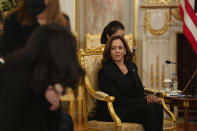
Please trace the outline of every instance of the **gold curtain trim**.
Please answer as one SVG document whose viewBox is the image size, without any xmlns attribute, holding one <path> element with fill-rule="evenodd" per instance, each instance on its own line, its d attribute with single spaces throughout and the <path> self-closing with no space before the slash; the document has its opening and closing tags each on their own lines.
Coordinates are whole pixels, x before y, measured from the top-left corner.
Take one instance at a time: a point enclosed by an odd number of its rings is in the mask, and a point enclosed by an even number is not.
<svg viewBox="0 0 197 131">
<path fill-rule="evenodd" d="M 161 4 L 168 5 L 171 3 L 171 0 L 147 0 L 145 1 L 147 5 L 148 4 L 159 5 Z"/>
</svg>

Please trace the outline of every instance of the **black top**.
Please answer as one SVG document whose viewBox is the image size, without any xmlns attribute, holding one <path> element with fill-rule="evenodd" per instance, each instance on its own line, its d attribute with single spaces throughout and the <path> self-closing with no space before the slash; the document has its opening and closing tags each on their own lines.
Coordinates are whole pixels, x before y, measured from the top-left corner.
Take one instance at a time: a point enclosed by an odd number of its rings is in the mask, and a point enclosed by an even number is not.
<svg viewBox="0 0 197 131">
<path fill-rule="evenodd" d="M 121 118 L 121 109 L 126 107 L 129 106 L 133 106 L 147 103 L 145 98 L 144 91 L 141 81 L 138 75 L 138 73 L 137 66 L 133 63 L 131 64 L 125 63 L 127 67 L 128 71 L 128 74 L 124 75 L 117 65 L 113 62 L 110 62 L 105 65 L 102 68 L 98 73 L 98 81 L 100 90 L 109 94 L 110 95 L 115 97 L 115 101 L 113 103 L 114 108 Z M 96 112 L 96 116 L 98 120 L 106 120 L 110 119 L 111 121 L 111 117 L 109 115 L 107 107 L 106 102 L 100 102 L 100 100 L 97 104 Z"/>
<path fill-rule="evenodd" d="M 35 93 L 31 87 L 30 88 L 29 84 L 31 73 L 31 71 L 23 67 L 16 67 L 12 68 L 7 68 L 3 70 L 0 71 L 0 84 L 1 82 L 0 91 L 0 131 L 19 131 L 17 130 L 26 131 L 56 131 L 59 127 L 59 117 L 57 113 L 57 111 L 50 111 L 49 108 L 49 104 L 46 99 L 45 100 L 44 94 L 39 94 Z"/>
<path fill-rule="evenodd" d="M 4 24 L 4 32 L 2 36 L 2 39 L 0 47 L 0 54 L 1 56 L 5 56 L 11 53 L 17 49 L 24 47 L 26 43 L 28 38 L 32 32 L 33 32 L 35 28 L 39 26 L 40 25 L 36 22 L 35 22 L 31 25 L 30 26 L 26 25 L 22 25 L 21 21 L 19 21 L 17 12 L 15 12 L 15 13 L 7 17 L 6 18 Z"/>
<path fill-rule="evenodd" d="M 128 89 L 131 89 L 132 88 L 133 90 L 137 88 L 135 81 L 135 82 L 131 72 L 130 71 L 127 72 L 127 74 L 124 75 L 123 79 L 125 79 L 125 85 Z M 137 97 L 137 96 L 133 96 L 133 97 Z M 130 92 L 131 94 L 132 92 Z M 132 91 L 132 90 L 131 90 Z"/>
</svg>

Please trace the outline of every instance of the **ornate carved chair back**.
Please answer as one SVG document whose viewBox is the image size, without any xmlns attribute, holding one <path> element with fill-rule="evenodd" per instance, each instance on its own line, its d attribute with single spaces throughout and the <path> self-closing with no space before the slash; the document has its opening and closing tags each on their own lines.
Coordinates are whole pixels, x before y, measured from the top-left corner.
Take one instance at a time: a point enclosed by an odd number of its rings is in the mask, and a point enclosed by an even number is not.
<svg viewBox="0 0 197 131">
<path fill-rule="evenodd" d="M 103 57 L 103 53 L 105 46 L 106 45 L 102 45 L 99 47 L 94 48 L 90 49 L 85 49 L 87 50 L 80 49 L 79 52 L 79 57 L 81 66 L 84 68 L 86 74 L 85 85 L 86 83 L 88 87 L 87 89 L 89 93 L 88 93 L 85 91 L 84 90 L 85 95 L 85 99 L 86 103 L 84 104 L 89 105 L 86 108 L 87 113 L 87 117 L 92 117 L 92 116 L 95 111 L 95 107 L 96 99 L 91 96 L 92 95 L 94 96 L 96 91 L 99 90 L 98 87 L 97 78 L 97 74 L 99 70 L 101 67 L 101 62 Z"/>
<path fill-rule="evenodd" d="M 89 49 L 98 47 L 102 44 L 100 42 L 101 34 L 93 34 L 87 33 L 86 38 L 86 49 Z M 124 36 L 126 37 L 125 38 L 128 43 L 129 46 L 132 51 L 133 42 L 133 38 L 132 34 L 128 34 Z"/>
</svg>

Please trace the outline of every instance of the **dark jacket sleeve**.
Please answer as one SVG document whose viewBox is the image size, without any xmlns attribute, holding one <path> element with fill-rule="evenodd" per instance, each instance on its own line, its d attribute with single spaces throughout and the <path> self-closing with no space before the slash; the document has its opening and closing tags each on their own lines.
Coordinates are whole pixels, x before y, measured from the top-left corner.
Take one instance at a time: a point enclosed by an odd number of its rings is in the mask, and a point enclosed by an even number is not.
<svg viewBox="0 0 197 131">
<path fill-rule="evenodd" d="M 108 93 L 110 95 L 115 97 L 114 106 L 121 106 L 130 105 L 135 104 L 133 105 L 139 104 L 146 103 L 146 100 L 143 98 L 133 98 L 125 97 L 121 95 L 120 96 L 121 91 L 122 90 L 117 88 L 119 88 L 110 76 L 108 72 L 104 70 L 100 70 L 98 74 L 98 80 L 99 86 L 101 91 Z"/>
<path fill-rule="evenodd" d="M 146 95 L 144 93 L 144 88 L 141 80 L 138 74 L 138 69 L 136 65 L 137 64 L 131 63 L 133 64 L 127 64 L 127 68 L 131 71 L 129 72 L 132 72 L 132 74 L 136 82 L 137 87 L 136 91 L 136 95 L 139 97 L 145 97 Z"/>
<path fill-rule="evenodd" d="M 24 45 L 24 40 L 21 28 L 21 24 L 19 23 L 17 19 L 17 15 L 16 14 L 12 14 L 14 15 L 8 16 L 5 20 L 4 27 L 4 31 L 2 35 L 2 41 L 1 45 L 0 50 L 1 55 L 5 56 L 8 53 L 10 53 L 19 48 L 23 45 Z"/>
</svg>

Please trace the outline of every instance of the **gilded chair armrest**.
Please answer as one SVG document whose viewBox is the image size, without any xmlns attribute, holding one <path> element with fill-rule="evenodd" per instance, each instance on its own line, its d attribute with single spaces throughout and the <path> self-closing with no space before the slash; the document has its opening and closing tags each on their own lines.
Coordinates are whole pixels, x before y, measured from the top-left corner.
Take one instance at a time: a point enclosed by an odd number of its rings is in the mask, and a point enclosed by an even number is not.
<svg viewBox="0 0 197 131">
<path fill-rule="evenodd" d="M 173 123 L 173 125 L 177 126 L 176 125 L 176 118 L 174 114 L 172 113 L 165 102 L 164 98 L 161 98 L 161 100 L 164 110 L 168 115 L 169 117 L 170 115 L 170 118 Z"/>
<path fill-rule="evenodd" d="M 73 91 L 72 88 L 66 88 L 66 93 L 65 94 L 60 97 L 62 98 L 60 98 L 62 102 L 67 101 L 71 101 L 69 102 L 73 101 L 71 102 L 75 101 L 75 96 Z"/>
<path fill-rule="evenodd" d="M 157 96 L 161 99 L 162 107 L 163 105 L 164 110 L 170 118 L 173 123 L 174 126 L 176 126 L 176 117 L 175 116 L 170 110 L 165 102 L 164 98 L 166 97 L 166 93 L 156 90 L 148 88 L 144 88 L 146 94 L 149 94 Z"/>
<path fill-rule="evenodd" d="M 101 101 L 112 102 L 114 101 L 114 97 L 112 96 L 110 96 L 106 93 L 100 91 L 96 91 L 95 94 L 95 98 Z"/>
<path fill-rule="evenodd" d="M 113 106 L 113 101 L 116 99 L 112 96 L 110 96 L 106 93 L 100 91 L 96 91 L 95 94 L 95 96 L 94 97 L 98 100 L 107 102 L 108 110 L 111 116 L 115 123 L 117 129 L 120 129 L 121 127 L 121 121 L 117 114 L 116 113 Z"/>
<path fill-rule="evenodd" d="M 95 91 L 95 90 L 90 82 L 88 77 L 87 76 L 86 74 L 85 76 L 85 80 L 84 78 L 85 82 L 85 86 L 90 95 L 94 97 L 96 99 L 103 101 L 113 102 L 114 101 L 114 97 L 112 96 L 110 96 L 106 93 L 99 91 Z"/>
<path fill-rule="evenodd" d="M 86 74 L 84 80 L 85 80 L 84 85 L 86 88 L 89 94 L 93 97 L 98 100 L 107 102 L 108 110 L 111 116 L 115 123 L 116 129 L 117 131 L 121 130 L 122 126 L 121 125 L 121 121 L 119 117 L 116 113 L 113 106 L 113 101 L 116 99 L 112 96 L 110 96 L 106 93 L 99 91 L 95 91 L 95 90 L 90 82 L 88 77 L 87 76 Z"/>
<path fill-rule="evenodd" d="M 164 98 L 166 95 L 166 93 L 156 90 L 149 88 L 144 88 L 145 92 L 145 94 L 155 95 L 156 96 L 160 98 Z"/>
</svg>

